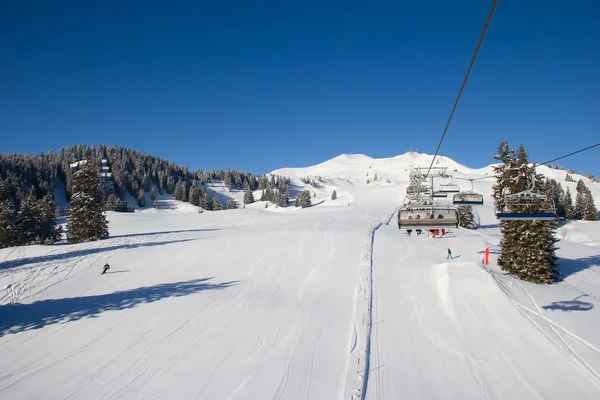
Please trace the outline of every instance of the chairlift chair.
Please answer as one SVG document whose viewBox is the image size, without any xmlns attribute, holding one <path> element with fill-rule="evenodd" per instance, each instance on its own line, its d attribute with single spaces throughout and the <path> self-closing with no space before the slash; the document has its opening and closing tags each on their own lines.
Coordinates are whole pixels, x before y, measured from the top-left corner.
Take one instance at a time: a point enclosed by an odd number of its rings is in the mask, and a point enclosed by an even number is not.
<svg viewBox="0 0 600 400">
<path fill-rule="evenodd" d="M 428 187 L 421 185 L 417 187 L 413 186 L 408 186 L 407 189 L 407 194 L 423 193 L 427 192 L 427 188 Z"/>
<path fill-rule="evenodd" d="M 555 205 L 545 195 L 533 192 L 535 185 L 535 169 L 532 179 L 532 188 L 514 194 L 504 195 L 505 204 L 502 210 L 496 210 L 496 215 L 499 220 L 506 220 L 510 221 L 519 220 L 539 220 L 543 221 L 556 220 L 558 219 Z M 518 206 L 533 205 L 535 201 L 542 201 L 545 207 L 542 208 L 549 208 L 553 211 L 508 211 L 508 206 L 510 205 L 522 208 Z"/>
<path fill-rule="evenodd" d="M 471 189 L 467 191 L 463 191 L 458 193 L 453 196 L 453 205 L 483 205 L 484 203 L 483 195 L 475 192 L 474 190 L 473 179 L 470 179 L 471 183 Z"/>
<path fill-rule="evenodd" d="M 451 228 L 458 228 L 459 224 L 459 215 L 457 209 L 450 207 L 445 207 L 434 205 L 417 204 L 404 206 L 398 210 L 398 223 L 399 229 L 428 229 Z"/>
<path fill-rule="evenodd" d="M 460 189 L 458 185 L 454 184 L 440 184 L 439 191 L 439 192 L 444 193 L 459 193 L 460 191 Z"/>
<path fill-rule="evenodd" d="M 461 192 L 453 196 L 453 205 L 483 205 L 483 195 L 477 193 Z"/>
</svg>

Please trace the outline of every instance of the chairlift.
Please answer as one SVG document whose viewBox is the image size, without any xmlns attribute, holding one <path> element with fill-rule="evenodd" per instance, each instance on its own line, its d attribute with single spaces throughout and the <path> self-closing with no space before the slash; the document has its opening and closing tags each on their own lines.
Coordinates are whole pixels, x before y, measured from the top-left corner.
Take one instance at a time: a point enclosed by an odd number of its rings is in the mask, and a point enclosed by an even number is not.
<svg viewBox="0 0 600 400">
<path fill-rule="evenodd" d="M 459 215 L 457 209 L 450 207 L 443 207 L 435 205 L 416 204 L 402 207 L 398 212 L 398 223 L 399 229 L 428 229 L 451 228 L 458 228 L 459 224 Z"/>
<path fill-rule="evenodd" d="M 483 195 L 478 193 L 470 192 L 461 192 L 454 195 L 453 198 L 453 205 L 483 205 Z"/>
<path fill-rule="evenodd" d="M 460 191 L 460 189 L 458 185 L 454 184 L 440 184 L 439 189 L 438 191 L 442 193 L 459 193 Z"/>
<path fill-rule="evenodd" d="M 413 186 L 408 186 L 407 189 L 407 194 L 423 193 L 427 192 L 427 187 L 423 185 L 421 185 L 417 187 Z"/>
<path fill-rule="evenodd" d="M 435 192 L 431 195 L 435 198 L 445 198 L 449 195 L 447 193 L 439 192 Z"/>
<path fill-rule="evenodd" d="M 532 184 L 531 188 L 514 194 L 504 195 L 505 204 L 503 210 L 496 210 L 496 215 L 499 220 L 506 220 L 510 221 L 519 220 L 537 220 L 546 221 L 558 219 L 555 205 L 545 195 L 533 192 L 535 185 L 535 167 L 533 167 Z M 549 209 L 552 211 L 533 211 L 529 210 L 521 211 L 507 211 L 511 208 L 519 208 L 536 206 L 535 201 L 540 201 L 544 206 L 536 208 Z"/>
</svg>

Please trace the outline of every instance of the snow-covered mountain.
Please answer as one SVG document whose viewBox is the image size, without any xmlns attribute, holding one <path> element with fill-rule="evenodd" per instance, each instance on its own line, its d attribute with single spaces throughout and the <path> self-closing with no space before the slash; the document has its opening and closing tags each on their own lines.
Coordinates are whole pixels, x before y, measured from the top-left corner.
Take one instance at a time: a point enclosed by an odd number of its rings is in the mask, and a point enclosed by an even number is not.
<svg viewBox="0 0 600 400">
<path fill-rule="evenodd" d="M 0 249 L 0 399 L 56 398 L 149 399 L 312 399 L 483 398 L 594 399 L 600 397 L 600 298 L 600 222 L 571 221 L 559 227 L 558 261 L 563 277 L 559 283 L 542 286 L 516 280 L 496 267 L 500 235 L 490 195 L 493 179 L 476 180 L 473 188 L 484 195 L 485 205 L 475 208 L 481 229 L 472 231 L 459 228 L 442 237 L 408 236 L 395 225 L 396 206 L 404 199 L 411 167 L 428 167 L 433 156 L 408 152 L 393 158 L 375 159 L 362 155 L 342 155 L 312 167 L 279 169 L 272 173 L 292 177 L 293 191 L 310 190 L 313 208 L 266 208 L 260 201 L 240 209 L 198 213 L 198 208 L 165 196 L 160 199 L 164 207 L 131 213 L 108 213 L 111 237 L 102 241 L 72 245 L 28 246 Z M 493 175 L 491 165 L 475 170 L 440 156 L 433 166 L 444 166 L 461 189 L 471 189 L 470 179 Z M 576 182 L 565 182 L 566 172 L 541 166 L 538 171 L 575 191 Z M 574 173 L 574 180 L 583 179 L 600 206 L 600 185 Z M 490 265 L 482 265 L 483 252 L 490 247 Z M 226 189 L 218 183 L 209 189 L 227 196 Z M 99 275 L 106 262 L 112 267 L 106 275 Z M 451 248 L 454 259 L 447 259 L 447 248 Z M 339 199 L 330 200 L 334 189 Z"/>
</svg>

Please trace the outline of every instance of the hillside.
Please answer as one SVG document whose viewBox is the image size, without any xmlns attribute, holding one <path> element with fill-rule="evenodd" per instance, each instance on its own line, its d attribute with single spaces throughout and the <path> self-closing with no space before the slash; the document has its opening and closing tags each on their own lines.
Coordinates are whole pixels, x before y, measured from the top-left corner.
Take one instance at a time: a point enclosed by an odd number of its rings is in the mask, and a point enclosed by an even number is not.
<svg viewBox="0 0 600 400">
<path fill-rule="evenodd" d="M 310 190 L 312 206 L 307 208 L 267 206 L 260 200 L 243 208 L 198 214 L 196 207 L 165 194 L 159 199 L 166 206 L 125 213 L 109 211 L 110 238 L 92 243 L 21 246 L 0 249 L 0 398 L 121 398 L 272 399 L 483 398 L 594 399 L 600 397 L 600 307 L 596 291 L 600 284 L 600 222 L 563 221 L 557 231 L 561 280 L 553 285 L 536 285 L 514 279 L 496 267 L 500 235 L 490 195 L 494 179 L 474 180 L 474 189 L 484 195 L 485 205 L 475 208 L 479 230 L 454 229 L 444 237 L 408 236 L 395 225 L 396 209 L 404 200 L 410 167 L 429 167 L 431 155 L 407 153 L 392 158 L 375 159 L 362 155 L 343 155 L 314 166 L 276 169 L 271 174 L 288 177 L 292 193 Z M 472 169 L 441 156 L 435 166 L 445 166 L 461 189 L 471 189 L 469 178 L 492 176 L 492 166 Z M 576 182 L 566 182 L 566 172 L 542 166 L 537 170 L 575 192 Z M 600 183 L 573 173 L 575 181 L 582 179 L 600 205 Z M 214 194 L 230 195 L 220 182 L 212 182 Z M 486 246 L 492 251 L 489 266 L 480 262 Z M 106 262 L 112 267 L 106 275 L 99 275 Z M 454 259 L 446 259 L 446 249 L 451 247 Z M 330 199 L 334 189 L 339 198 Z"/>
</svg>

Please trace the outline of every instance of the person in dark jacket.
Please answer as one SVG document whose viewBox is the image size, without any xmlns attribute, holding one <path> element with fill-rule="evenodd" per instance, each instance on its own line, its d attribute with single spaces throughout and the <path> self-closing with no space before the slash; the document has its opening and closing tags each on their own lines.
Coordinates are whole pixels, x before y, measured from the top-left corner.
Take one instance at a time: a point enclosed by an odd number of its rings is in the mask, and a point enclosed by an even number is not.
<svg viewBox="0 0 600 400">
<path fill-rule="evenodd" d="M 448 252 L 447 259 L 453 259 L 452 254 L 450 249 L 448 247 Z"/>
<path fill-rule="evenodd" d="M 106 263 L 103 268 L 103 270 L 102 274 L 104 274 L 110 269 L 110 265 L 107 263 Z"/>
</svg>

